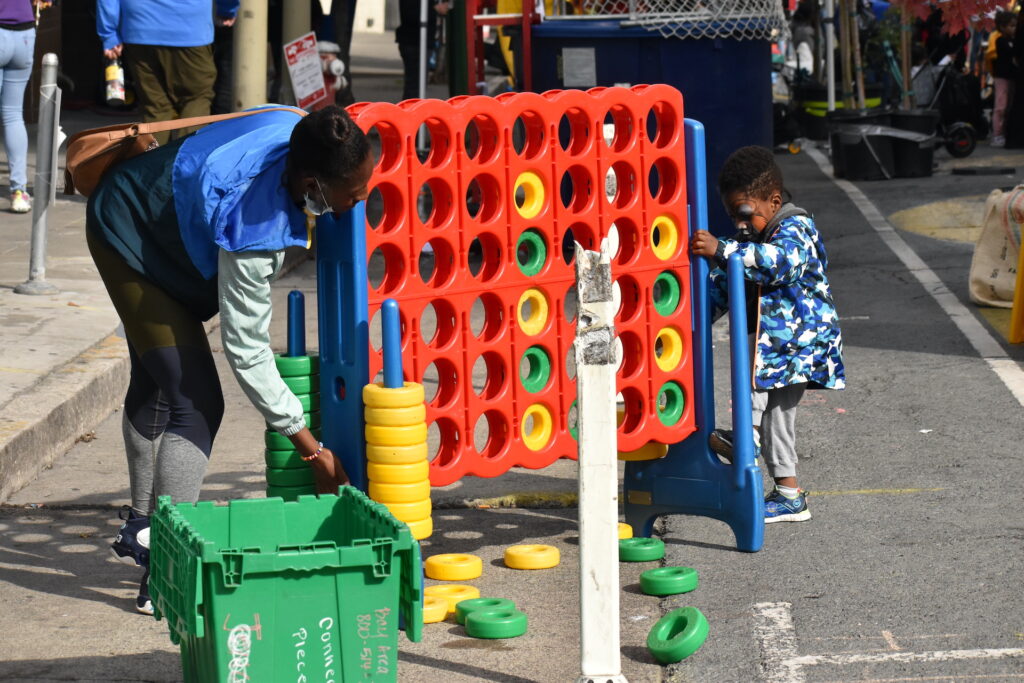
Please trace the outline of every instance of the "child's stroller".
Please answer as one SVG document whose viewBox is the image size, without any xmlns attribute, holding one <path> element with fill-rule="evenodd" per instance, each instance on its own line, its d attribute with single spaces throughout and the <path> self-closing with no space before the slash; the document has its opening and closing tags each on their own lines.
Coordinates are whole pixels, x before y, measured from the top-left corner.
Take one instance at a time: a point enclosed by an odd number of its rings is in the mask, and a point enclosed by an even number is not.
<svg viewBox="0 0 1024 683">
<path fill-rule="evenodd" d="M 988 130 L 988 124 L 983 113 L 979 83 L 975 77 L 966 75 L 951 65 L 922 67 L 912 79 L 915 104 L 920 108 L 937 112 L 939 116 L 937 132 L 949 154 L 958 158 L 968 157 L 974 150 L 979 137 L 986 137 Z"/>
</svg>

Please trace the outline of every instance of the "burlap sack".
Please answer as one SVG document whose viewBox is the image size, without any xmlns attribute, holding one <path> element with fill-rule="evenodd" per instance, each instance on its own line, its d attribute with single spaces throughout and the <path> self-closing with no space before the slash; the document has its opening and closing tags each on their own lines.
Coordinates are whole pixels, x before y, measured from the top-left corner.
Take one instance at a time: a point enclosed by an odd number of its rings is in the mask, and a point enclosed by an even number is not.
<svg viewBox="0 0 1024 683">
<path fill-rule="evenodd" d="M 993 191 L 986 201 L 982 230 L 976 243 L 969 272 L 969 291 L 972 302 L 985 306 L 1011 308 L 1018 276 L 1017 269 L 1021 243 L 1021 225 L 1024 220 L 1024 185 L 1020 185 L 1009 192 Z"/>
</svg>

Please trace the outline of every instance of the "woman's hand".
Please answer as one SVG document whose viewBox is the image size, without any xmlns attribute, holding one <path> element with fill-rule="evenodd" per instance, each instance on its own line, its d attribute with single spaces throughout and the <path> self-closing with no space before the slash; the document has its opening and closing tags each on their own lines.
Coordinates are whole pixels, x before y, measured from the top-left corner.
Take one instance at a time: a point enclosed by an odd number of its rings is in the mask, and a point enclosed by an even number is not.
<svg viewBox="0 0 1024 683">
<path fill-rule="evenodd" d="M 115 59 L 120 57 L 122 53 L 123 49 L 123 44 L 118 44 L 112 48 L 104 50 L 104 57 L 108 59 Z"/>
<path fill-rule="evenodd" d="M 310 462 L 313 469 L 316 485 L 316 490 L 318 494 L 324 493 L 337 494 L 339 486 L 349 484 L 349 479 L 341 463 L 329 448 L 323 447 L 318 458 Z"/>
</svg>

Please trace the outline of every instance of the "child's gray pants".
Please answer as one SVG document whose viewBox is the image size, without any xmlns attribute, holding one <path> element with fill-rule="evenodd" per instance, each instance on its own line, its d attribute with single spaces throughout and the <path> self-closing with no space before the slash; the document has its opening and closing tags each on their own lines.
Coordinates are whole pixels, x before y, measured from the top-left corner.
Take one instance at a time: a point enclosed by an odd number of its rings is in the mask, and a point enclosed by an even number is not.
<svg viewBox="0 0 1024 683">
<path fill-rule="evenodd" d="M 772 478 L 796 477 L 797 454 L 795 444 L 796 438 L 796 409 L 808 384 L 803 383 L 766 391 L 756 391 L 752 392 L 753 416 L 753 424 L 761 426 L 761 442 L 762 454 Z"/>
</svg>

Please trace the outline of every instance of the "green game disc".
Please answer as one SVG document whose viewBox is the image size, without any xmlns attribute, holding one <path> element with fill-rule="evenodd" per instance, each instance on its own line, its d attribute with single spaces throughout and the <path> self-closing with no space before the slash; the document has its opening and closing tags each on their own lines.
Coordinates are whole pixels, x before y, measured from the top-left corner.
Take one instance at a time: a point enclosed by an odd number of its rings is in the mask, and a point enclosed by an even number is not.
<svg viewBox="0 0 1024 683">
<path fill-rule="evenodd" d="M 539 232 L 533 229 L 528 229 L 521 234 L 517 242 L 517 264 L 523 274 L 532 278 L 541 272 L 547 258 L 547 248 L 542 237 Z"/>
<path fill-rule="evenodd" d="M 465 621 L 465 627 L 467 635 L 477 638 L 490 639 L 497 639 L 518 637 L 527 632 L 527 616 L 522 612 L 515 609 L 493 609 L 491 610 L 479 610 L 468 614 Z"/>
<path fill-rule="evenodd" d="M 653 538 L 635 537 L 633 538 L 619 540 L 619 558 L 621 562 L 639 562 L 660 560 L 665 556 L 665 543 L 659 539 Z"/>
<path fill-rule="evenodd" d="M 523 353 L 523 359 L 527 361 L 528 368 L 526 373 L 520 372 L 520 379 L 523 386 L 529 393 L 536 393 L 542 390 L 547 384 L 551 376 L 551 360 L 547 352 L 541 346 L 531 346 Z"/>
<path fill-rule="evenodd" d="M 280 354 L 275 354 L 275 361 L 278 371 L 282 377 L 307 377 L 311 375 L 316 375 L 319 371 L 319 360 L 318 356 L 287 356 Z"/>
<path fill-rule="evenodd" d="M 266 490 L 266 494 L 268 498 L 273 497 L 278 497 L 282 498 L 286 501 L 295 501 L 301 495 L 316 495 L 315 486 L 308 486 L 283 487 L 279 486 L 268 486 Z"/>
<path fill-rule="evenodd" d="M 654 283 L 653 292 L 653 301 L 656 312 L 664 317 L 674 313 L 679 304 L 681 296 L 681 289 L 679 281 L 675 275 L 668 270 L 659 274 Z"/>
<path fill-rule="evenodd" d="M 640 588 L 646 595 L 663 596 L 685 593 L 695 590 L 698 586 L 698 574 L 693 568 L 685 567 L 663 567 L 644 571 L 640 577 Z"/>
<path fill-rule="evenodd" d="M 516 610 L 514 602 L 510 600 L 502 598 L 477 598 L 473 599 L 463 600 L 457 603 L 456 608 L 456 620 L 458 624 L 465 624 L 466 618 L 470 613 L 482 610 Z"/>
<path fill-rule="evenodd" d="M 265 446 L 267 450 L 277 451 L 294 450 L 294 446 L 289 438 L 273 430 L 266 430 L 265 435 Z M 319 440 L 321 433 L 320 428 L 315 428 L 311 430 L 314 437 Z"/>
<path fill-rule="evenodd" d="M 267 468 L 266 473 L 266 479 L 269 486 L 289 487 L 302 486 L 311 486 L 315 485 L 315 480 L 312 468 L 308 463 L 303 463 L 304 467 L 287 469 Z"/>
<path fill-rule="evenodd" d="M 304 413 L 316 412 L 320 410 L 320 393 L 313 393 L 311 394 L 300 394 L 296 395 L 302 406 Z"/>
<path fill-rule="evenodd" d="M 670 611 L 654 625 L 648 635 L 647 644 L 649 651 L 658 662 L 665 664 L 678 662 L 696 652 L 706 640 L 710 628 L 705 617 L 696 607 L 685 607 Z"/>
<path fill-rule="evenodd" d="M 657 413 L 660 421 L 667 426 L 673 426 L 681 419 L 685 405 L 685 395 L 680 385 L 673 381 L 668 381 L 661 387 L 658 398 L 658 408 Z"/>
<path fill-rule="evenodd" d="M 321 425 L 320 415 L 319 411 L 311 413 L 307 412 L 303 414 L 306 427 L 312 430 L 319 429 Z M 267 425 L 268 430 L 271 428 Z"/>
<path fill-rule="evenodd" d="M 310 376 L 282 377 L 291 392 L 297 395 L 302 394 L 307 394 L 319 392 L 320 384 L 318 375 Z"/>
<path fill-rule="evenodd" d="M 309 464 L 302 460 L 298 451 L 293 448 L 288 450 L 265 450 L 265 463 L 268 468 L 285 469 L 291 469 L 305 466 L 308 468 Z"/>
</svg>

